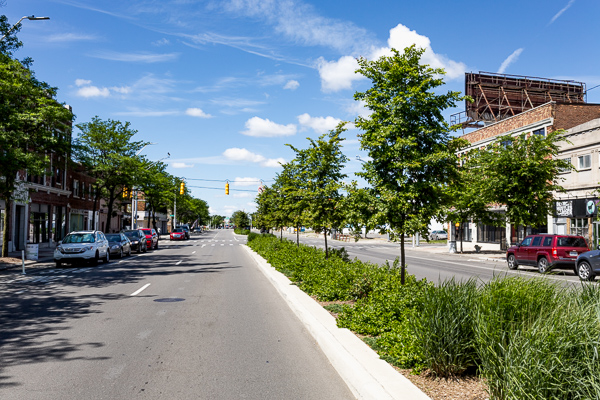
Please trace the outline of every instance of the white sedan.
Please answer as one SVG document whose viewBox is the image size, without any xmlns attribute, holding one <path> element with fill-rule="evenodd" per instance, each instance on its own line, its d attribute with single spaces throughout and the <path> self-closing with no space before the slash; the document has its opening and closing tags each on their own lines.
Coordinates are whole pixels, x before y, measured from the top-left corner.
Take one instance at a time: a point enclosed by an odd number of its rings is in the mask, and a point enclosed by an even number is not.
<svg viewBox="0 0 600 400">
<path fill-rule="evenodd" d="M 447 240 L 448 238 L 447 232 L 442 230 L 434 230 L 436 231 L 432 231 L 429 235 L 429 239 L 432 240 Z"/>
</svg>

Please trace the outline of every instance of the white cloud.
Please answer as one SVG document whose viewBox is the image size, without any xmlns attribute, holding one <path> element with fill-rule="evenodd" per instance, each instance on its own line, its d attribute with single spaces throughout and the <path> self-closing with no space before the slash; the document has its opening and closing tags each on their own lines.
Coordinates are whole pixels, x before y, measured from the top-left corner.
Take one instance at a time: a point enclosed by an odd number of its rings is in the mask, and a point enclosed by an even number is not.
<svg viewBox="0 0 600 400">
<path fill-rule="evenodd" d="M 131 92 L 131 88 L 129 87 L 111 87 L 110 90 L 119 93 L 124 94 L 128 94 Z"/>
<path fill-rule="evenodd" d="M 294 124 L 283 125 L 273 122 L 268 119 L 263 119 L 255 116 L 246 121 L 245 126 L 247 130 L 240 132 L 245 135 L 256 137 L 272 137 L 291 136 L 296 134 L 297 128 Z"/>
<path fill-rule="evenodd" d="M 294 90 L 298 88 L 300 84 L 299 83 L 298 81 L 294 80 L 289 80 L 285 85 L 283 88 L 289 90 Z"/>
<path fill-rule="evenodd" d="M 569 8 L 570 8 L 575 1 L 576 0 L 570 0 L 567 5 L 563 8 L 556 14 L 554 15 L 548 24 L 549 25 L 553 23 L 557 19 Z"/>
<path fill-rule="evenodd" d="M 151 110 L 137 109 L 133 109 L 129 111 L 122 111 L 113 113 L 116 115 L 123 116 L 146 117 L 159 117 L 166 116 L 179 115 L 181 111 L 171 110 Z"/>
<path fill-rule="evenodd" d="M 185 112 L 186 115 L 201 118 L 212 118 L 212 115 L 206 113 L 202 110 L 198 108 L 188 108 Z"/>
<path fill-rule="evenodd" d="M 297 117 L 299 122 L 302 126 L 311 128 L 316 132 L 320 134 L 326 133 L 331 130 L 335 129 L 335 128 L 342 120 L 329 116 L 325 117 L 312 117 L 307 113 L 302 114 Z"/>
<path fill-rule="evenodd" d="M 235 198 L 251 198 L 255 197 L 258 193 L 259 192 L 254 193 L 250 192 L 244 192 L 240 193 L 234 193 L 233 196 Z"/>
<path fill-rule="evenodd" d="M 358 64 L 355 58 L 351 56 L 343 56 L 337 61 L 327 61 L 321 57 L 317 62 L 317 67 L 321 78 L 322 90 L 326 92 L 333 92 L 345 89 L 350 89 L 354 81 L 365 79 L 362 75 L 355 73 L 356 69 L 358 68 Z"/>
<path fill-rule="evenodd" d="M 283 158 L 273 159 L 268 159 L 261 155 L 251 152 L 244 148 L 229 148 L 222 154 L 228 159 L 234 161 L 245 161 L 249 162 L 256 163 L 264 167 L 279 167 L 281 163 L 285 163 L 285 160 Z"/>
<path fill-rule="evenodd" d="M 162 38 L 162 39 L 155 41 L 151 43 L 154 46 L 161 46 L 170 44 L 170 41 L 166 38 Z"/>
<path fill-rule="evenodd" d="M 257 186 L 257 188 L 260 184 L 260 179 L 256 178 L 249 177 L 245 177 L 241 178 L 242 177 L 236 177 L 232 183 L 233 185 L 240 186 Z"/>
<path fill-rule="evenodd" d="M 98 40 L 97 36 L 81 34 L 69 33 L 65 33 L 61 34 L 57 34 L 51 35 L 44 39 L 48 42 L 64 42 L 85 41 L 89 41 Z"/>
<path fill-rule="evenodd" d="M 171 162 L 171 167 L 174 168 L 178 169 L 185 168 L 190 168 L 194 167 L 194 164 L 188 164 L 181 162 L 173 162 L 172 164 Z"/>
<path fill-rule="evenodd" d="M 505 72 L 509 65 L 517 61 L 520 55 L 524 49 L 520 48 L 516 50 L 503 61 L 499 69 L 498 69 L 497 73 L 502 74 Z"/>
<path fill-rule="evenodd" d="M 76 86 L 80 87 L 81 86 L 86 86 L 91 84 L 93 82 L 90 80 L 80 79 L 76 79 L 75 82 Z"/>
<path fill-rule="evenodd" d="M 134 53 L 103 52 L 100 52 L 89 55 L 92 57 L 114 61 L 133 62 L 151 63 L 171 61 L 179 57 L 179 53 L 174 53 L 158 54 L 146 52 Z"/>
<path fill-rule="evenodd" d="M 95 86 L 87 86 L 81 88 L 77 90 L 76 95 L 82 97 L 86 98 L 97 97 L 107 97 L 111 94 L 108 88 L 99 88 Z"/>
<path fill-rule="evenodd" d="M 465 64 L 451 60 L 445 56 L 434 52 L 429 38 L 416 32 L 401 24 L 400 24 L 390 30 L 390 35 L 388 41 L 388 47 L 373 48 L 366 59 L 375 60 L 382 56 L 391 54 L 391 47 L 401 52 L 406 48 L 414 44 L 418 47 L 426 50 L 421 59 L 423 63 L 428 64 L 434 68 L 444 68 L 449 79 L 454 79 L 462 77 L 466 69 Z M 317 62 L 317 67 L 321 78 L 322 90 L 326 92 L 331 92 L 346 89 L 350 89 L 355 81 L 365 79 L 362 75 L 355 73 L 358 66 L 355 58 L 351 56 L 343 56 L 337 61 L 327 61 L 321 57 Z"/>
<path fill-rule="evenodd" d="M 371 110 L 366 107 L 366 102 L 362 100 L 358 101 L 353 101 L 347 108 L 346 106 L 346 111 L 353 116 L 360 116 L 365 118 L 369 116 L 372 112 Z"/>
</svg>

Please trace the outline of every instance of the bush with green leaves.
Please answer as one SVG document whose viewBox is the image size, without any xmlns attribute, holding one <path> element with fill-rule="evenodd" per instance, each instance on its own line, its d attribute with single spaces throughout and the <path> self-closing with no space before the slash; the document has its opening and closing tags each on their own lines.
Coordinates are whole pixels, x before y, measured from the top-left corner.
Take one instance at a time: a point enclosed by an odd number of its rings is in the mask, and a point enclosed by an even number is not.
<svg viewBox="0 0 600 400">
<path fill-rule="evenodd" d="M 235 234 L 246 235 L 250 234 L 250 230 L 242 228 L 235 228 L 234 231 Z"/>
</svg>

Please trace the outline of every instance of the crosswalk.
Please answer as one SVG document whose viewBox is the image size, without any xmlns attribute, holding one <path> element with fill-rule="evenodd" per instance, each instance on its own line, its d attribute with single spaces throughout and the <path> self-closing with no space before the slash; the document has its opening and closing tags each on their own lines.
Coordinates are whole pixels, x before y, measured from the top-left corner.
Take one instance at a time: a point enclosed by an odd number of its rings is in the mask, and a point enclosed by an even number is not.
<svg viewBox="0 0 600 400">
<path fill-rule="evenodd" d="M 36 275 L 26 275 L 10 276 L 0 280 L 0 284 L 23 284 L 40 283 L 44 284 L 59 280 L 74 278 L 79 274 L 84 273 L 90 270 L 104 267 L 100 265 L 96 267 L 84 267 L 72 269 L 51 269 L 36 271 Z"/>
</svg>

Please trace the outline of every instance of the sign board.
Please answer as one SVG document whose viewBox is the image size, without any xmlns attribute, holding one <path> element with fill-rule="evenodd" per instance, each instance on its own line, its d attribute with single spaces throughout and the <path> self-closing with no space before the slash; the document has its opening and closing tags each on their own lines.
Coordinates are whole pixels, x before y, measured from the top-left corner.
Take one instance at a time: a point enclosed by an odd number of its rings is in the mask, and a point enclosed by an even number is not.
<svg viewBox="0 0 600 400">
<path fill-rule="evenodd" d="M 27 261 L 28 260 L 32 260 L 36 261 L 38 260 L 39 250 L 39 244 L 27 244 L 25 253 Z"/>
</svg>

